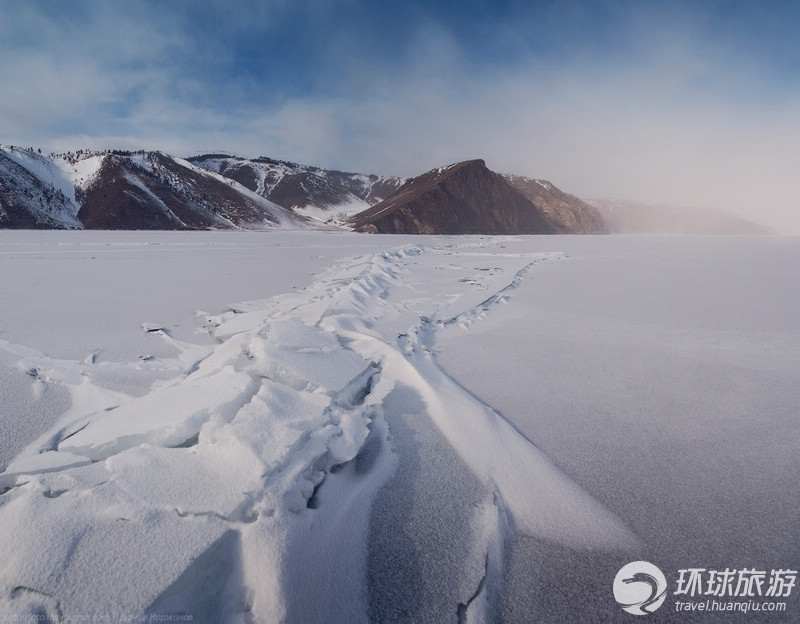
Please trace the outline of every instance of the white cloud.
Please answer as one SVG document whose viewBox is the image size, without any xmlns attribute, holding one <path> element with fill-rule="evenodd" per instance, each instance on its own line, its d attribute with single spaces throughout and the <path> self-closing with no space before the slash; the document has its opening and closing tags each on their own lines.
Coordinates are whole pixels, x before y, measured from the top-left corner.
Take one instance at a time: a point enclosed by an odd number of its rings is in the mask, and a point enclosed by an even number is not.
<svg viewBox="0 0 800 624">
<path fill-rule="evenodd" d="M 322 164 L 360 170 L 413 175 L 435 166 L 466 158 L 483 157 L 493 169 L 547 178 L 565 190 L 584 197 L 613 196 L 649 202 L 725 209 L 785 232 L 800 233 L 800 196 L 796 190 L 796 163 L 800 162 L 800 99 L 782 95 L 742 93 L 742 85 L 752 78 L 751 69 L 717 65 L 716 51 L 686 37 L 678 43 L 668 40 L 644 57 L 601 71 L 591 65 L 529 63 L 512 70 L 494 72 L 468 67 L 445 35 L 439 42 L 445 53 L 424 53 L 438 50 L 436 38 L 424 40 L 430 29 L 415 43 L 417 51 L 402 71 L 388 76 L 380 73 L 368 93 L 352 99 L 344 95 L 290 102 L 274 113 L 281 120 L 279 145 Z M 292 145 L 291 137 L 300 137 L 300 144 Z"/>
</svg>

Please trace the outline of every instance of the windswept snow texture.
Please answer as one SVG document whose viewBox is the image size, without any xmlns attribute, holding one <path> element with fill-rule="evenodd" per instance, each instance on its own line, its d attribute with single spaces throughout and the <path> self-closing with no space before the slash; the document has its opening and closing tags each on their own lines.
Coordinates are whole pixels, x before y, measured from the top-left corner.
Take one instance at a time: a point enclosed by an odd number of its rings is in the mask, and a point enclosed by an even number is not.
<svg viewBox="0 0 800 624">
<path fill-rule="evenodd" d="M 799 247 L 796 239 L 626 239 L 553 237 L 360 237 L 345 233 L 104 235 L 116 249 L 102 249 L 98 233 L 75 232 L 28 239 L 17 249 L 11 232 L 1 238 L 0 262 L 30 276 L 38 263 L 100 261 L 107 266 L 144 266 L 166 253 L 175 259 L 172 279 L 152 275 L 153 284 L 176 282 L 160 318 L 140 318 L 135 339 L 115 353 L 28 336 L 13 319 L 0 338 L 1 362 L 37 403 L 60 413 L 40 433 L 16 433 L 22 448 L 0 474 L 0 613 L 57 620 L 90 613 L 117 621 L 161 615 L 224 622 L 441 622 L 618 621 L 622 613 L 612 598 L 611 581 L 623 563 L 651 559 L 668 572 L 698 565 L 785 568 L 797 565 L 798 433 L 800 325 L 797 319 Z M 260 278 L 234 260 L 243 256 L 284 258 L 258 294 L 211 310 L 208 289 L 232 298 L 231 282 L 245 283 L 243 294 Z M 233 273 L 227 278 L 210 271 L 197 292 L 196 335 L 174 320 L 192 290 L 181 281 L 216 264 Z M 0 422 L 4 437 L 16 434 L 14 416 L 7 413 Z M 74 292 L 91 306 L 92 291 Z"/>
</svg>

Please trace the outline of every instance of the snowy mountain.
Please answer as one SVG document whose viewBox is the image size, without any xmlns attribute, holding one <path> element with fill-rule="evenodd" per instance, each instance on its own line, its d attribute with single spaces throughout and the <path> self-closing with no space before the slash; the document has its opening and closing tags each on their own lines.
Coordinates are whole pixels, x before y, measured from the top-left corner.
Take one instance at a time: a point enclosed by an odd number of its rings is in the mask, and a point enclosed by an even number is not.
<svg viewBox="0 0 800 624">
<path fill-rule="evenodd" d="M 98 170 L 81 190 L 82 206 L 78 216 L 85 227 L 97 229 L 229 229 L 233 228 L 254 229 L 284 225 L 302 225 L 302 218 L 252 192 L 235 182 L 197 167 L 186 161 L 173 158 L 159 152 L 112 154 L 104 157 Z"/>
<path fill-rule="evenodd" d="M 357 229 L 393 232 L 446 233 L 603 233 L 605 229 L 595 210 L 547 183 L 516 176 L 502 176 L 487 169 L 481 160 L 439 168 L 413 179 L 342 172 L 263 157 L 250 159 L 224 154 L 207 154 L 181 160 L 158 151 L 76 151 L 45 156 L 31 149 L 0 146 L 0 228 L 174 229 L 258 229 L 278 227 L 313 227 L 355 224 Z M 422 217 L 399 226 L 410 206 L 399 212 L 399 203 L 413 199 Z M 378 213 L 382 217 L 375 223 L 369 219 Z M 396 207 L 387 212 L 387 199 Z M 392 225 L 386 225 L 390 212 Z"/>
<path fill-rule="evenodd" d="M 308 219 L 272 202 L 233 180 L 160 152 L 82 151 L 44 156 L 30 149 L 0 146 L 0 226 L 10 228 L 165 229 L 258 229 L 280 227 L 307 227 L 312 225 Z"/>
<path fill-rule="evenodd" d="M 348 173 L 266 158 L 248 159 L 221 154 L 211 154 L 188 158 L 194 165 L 234 180 L 258 195 L 297 213 L 324 221 L 340 219 L 361 211 L 386 198 L 407 181 L 403 178 Z"/>
<path fill-rule="evenodd" d="M 644 205 L 622 200 L 583 200 L 564 192 L 547 181 L 490 171 L 482 160 L 467 161 L 432 170 L 413 179 L 343 172 L 264 157 L 252 159 L 217 153 L 181 159 L 156 151 L 80 151 L 44 155 L 30 148 L 0 145 L 0 228 L 25 229 L 138 229 L 161 230 L 309 228 L 348 227 L 364 232 L 398 233 L 487 234 L 757 234 L 769 232 L 761 226 L 719 211 Z"/>
<path fill-rule="evenodd" d="M 433 234 L 548 234 L 562 231 L 545 212 L 526 197 L 502 176 L 488 169 L 483 160 L 472 160 L 434 169 L 409 181 L 388 198 L 369 209 L 351 217 L 350 222 L 357 231 L 377 233 Z"/>
<path fill-rule="evenodd" d="M 75 197 L 75 189 L 55 161 L 30 150 L 0 147 L 0 227 L 33 229 L 48 228 L 80 228 L 81 224 L 78 218 L 79 205 Z"/>
</svg>

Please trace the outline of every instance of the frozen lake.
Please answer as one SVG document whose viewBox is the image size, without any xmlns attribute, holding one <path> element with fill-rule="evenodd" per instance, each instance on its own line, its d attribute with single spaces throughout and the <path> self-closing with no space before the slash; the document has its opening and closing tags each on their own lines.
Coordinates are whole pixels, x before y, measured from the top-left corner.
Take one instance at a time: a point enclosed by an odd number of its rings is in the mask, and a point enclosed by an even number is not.
<svg viewBox="0 0 800 624">
<path fill-rule="evenodd" d="M 676 602 L 708 597 L 675 595 L 680 570 L 765 570 L 765 591 L 773 570 L 796 570 L 800 561 L 800 313 L 800 239 L 793 237 L 402 237 L 323 232 L 0 232 L 0 492 L 0 549 L 9 555 L 0 575 L 0 614 L 107 615 L 114 621 L 149 614 L 191 614 L 195 621 L 608 622 L 629 619 L 614 599 L 611 583 L 623 564 L 646 559 L 662 569 L 669 585 L 659 621 L 730 621 L 732 614 L 676 613 Z M 786 612 L 736 614 L 744 621 L 797 621 L 800 590 L 789 588 L 783 596 L 747 598 L 785 602 Z"/>
</svg>

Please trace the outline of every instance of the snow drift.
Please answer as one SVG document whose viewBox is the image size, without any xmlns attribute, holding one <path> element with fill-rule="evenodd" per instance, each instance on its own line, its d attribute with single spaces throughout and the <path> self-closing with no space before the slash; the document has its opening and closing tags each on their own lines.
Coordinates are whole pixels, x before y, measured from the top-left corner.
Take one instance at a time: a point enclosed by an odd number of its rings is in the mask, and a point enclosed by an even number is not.
<svg viewBox="0 0 800 624">
<path fill-rule="evenodd" d="M 513 296 L 518 285 L 541 264 L 560 261 L 561 253 L 498 253 L 495 240 L 465 239 L 455 242 L 409 245 L 338 262 L 307 288 L 265 300 L 234 305 L 229 311 L 205 317 L 215 342 L 206 346 L 177 341 L 156 324 L 143 329 L 180 349 L 177 357 L 104 364 L 131 371 L 149 366 L 181 371 L 138 397 L 107 389 L 94 380 L 93 361 L 54 360 L 34 351 L 17 351 L 33 382 L 67 387 L 73 404 L 56 426 L 21 453 L 0 476 L 1 549 L 7 555 L 0 576 L 0 608 L 4 613 L 46 615 L 54 619 L 76 613 L 103 613 L 115 619 L 153 614 L 198 616 L 217 621 L 368 621 L 368 520 L 378 498 L 394 496 L 386 488 L 408 448 L 391 430 L 402 414 L 430 423 L 471 475 L 475 504 L 463 507 L 470 520 L 458 540 L 462 545 L 451 612 L 463 621 L 484 621 L 490 614 L 502 577 L 508 542 L 516 534 L 527 534 L 576 548 L 627 549 L 638 543 L 621 521 L 575 484 L 509 422 L 454 381 L 436 364 L 436 333 L 445 328 L 474 326 Z M 419 404 L 397 400 L 411 392 Z M 446 498 L 441 505 L 460 505 L 459 500 Z"/>
</svg>

